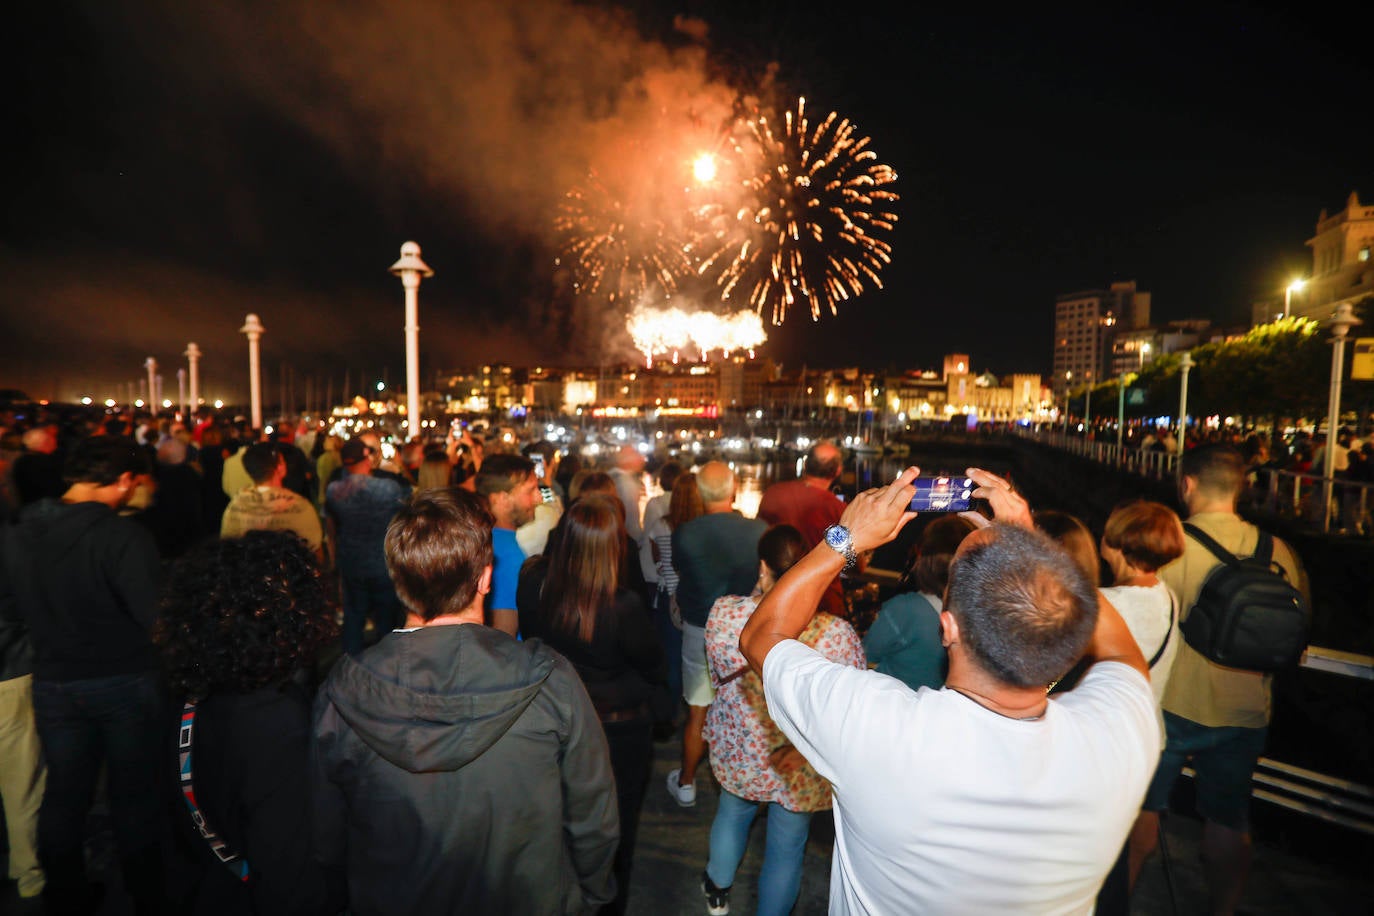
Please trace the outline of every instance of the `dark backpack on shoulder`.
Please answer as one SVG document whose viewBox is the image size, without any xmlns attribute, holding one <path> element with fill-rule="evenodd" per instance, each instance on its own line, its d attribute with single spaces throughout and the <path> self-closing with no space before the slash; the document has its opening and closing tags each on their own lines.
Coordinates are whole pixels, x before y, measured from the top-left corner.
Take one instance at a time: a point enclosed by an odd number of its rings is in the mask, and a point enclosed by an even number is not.
<svg viewBox="0 0 1374 916">
<path fill-rule="evenodd" d="M 1283 568 L 1272 561 L 1273 537 L 1262 531 L 1254 556 L 1239 559 L 1198 528 L 1185 523 L 1185 532 L 1221 561 L 1205 580 L 1195 604 L 1179 628 L 1189 646 L 1211 661 L 1228 667 L 1265 672 L 1275 671 L 1296 665 L 1307 645 L 1310 606 L 1300 591 L 1287 580 Z"/>
</svg>

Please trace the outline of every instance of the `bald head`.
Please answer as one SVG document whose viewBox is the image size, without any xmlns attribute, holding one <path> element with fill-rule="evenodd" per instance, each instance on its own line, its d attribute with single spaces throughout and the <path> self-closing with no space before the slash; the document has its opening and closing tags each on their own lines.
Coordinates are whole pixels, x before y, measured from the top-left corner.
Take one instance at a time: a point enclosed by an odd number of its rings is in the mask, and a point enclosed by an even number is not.
<svg viewBox="0 0 1374 916">
<path fill-rule="evenodd" d="M 57 448 L 58 441 L 55 427 L 48 425 L 32 427 L 24 433 L 22 439 L 24 447 L 27 451 L 46 454 L 54 452 Z"/>
<path fill-rule="evenodd" d="M 829 441 L 821 441 L 812 445 L 807 453 L 803 467 L 804 476 L 820 479 L 828 483 L 836 479 L 840 475 L 843 465 L 843 456 L 839 448 Z"/>
<path fill-rule="evenodd" d="M 644 455 L 635 447 L 631 445 L 623 445 L 616 453 L 616 466 L 621 470 L 633 473 L 638 473 L 644 470 L 646 463 Z"/>
<path fill-rule="evenodd" d="M 733 503 L 735 492 L 735 474 L 725 462 L 711 461 L 704 465 L 697 474 L 697 486 L 707 512 L 728 511 Z"/>
</svg>

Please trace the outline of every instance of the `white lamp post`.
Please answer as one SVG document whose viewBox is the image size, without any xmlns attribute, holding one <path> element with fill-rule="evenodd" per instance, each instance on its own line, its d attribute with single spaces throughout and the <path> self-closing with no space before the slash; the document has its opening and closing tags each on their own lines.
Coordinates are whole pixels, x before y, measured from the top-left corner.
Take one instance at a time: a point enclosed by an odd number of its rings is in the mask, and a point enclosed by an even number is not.
<svg viewBox="0 0 1374 916">
<path fill-rule="evenodd" d="M 1300 292 L 1305 286 L 1307 281 L 1301 278 L 1293 280 L 1285 289 L 1284 309 L 1283 318 L 1290 317 L 1291 311 L 1291 297 L 1294 292 Z"/>
<path fill-rule="evenodd" d="M 418 338 L 418 293 L 421 277 L 433 277 L 433 271 L 420 259 L 421 248 L 416 242 L 408 241 L 401 246 L 399 260 L 389 268 L 389 272 L 400 277 L 405 291 L 405 312 L 406 376 L 407 382 L 406 405 L 407 438 L 417 435 L 420 429 L 420 400 Z"/>
<path fill-rule="evenodd" d="M 1323 531 L 1329 531 L 1333 485 L 1335 453 L 1339 420 L 1345 342 L 1350 328 L 1362 324 L 1361 320 L 1354 316 L 1351 304 L 1347 302 L 1338 305 L 1335 313 L 1323 324 L 1332 331 L 1331 343 L 1333 348 L 1327 421 L 1327 436 L 1324 448 L 1323 513 Z"/>
<path fill-rule="evenodd" d="M 152 405 L 152 413 L 156 416 L 157 410 L 156 371 L 158 367 L 158 363 L 154 357 L 150 356 L 146 358 L 144 365 L 147 375 L 147 404 Z"/>
<path fill-rule="evenodd" d="M 252 425 L 256 431 L 263 428 L 261 394 L 260 361 L 260 339 L 265 330 L 258 317 L 254 312 L 246 316 L 245 324 L 239 331 L 247 336 L 249 345 L 250 400 Z"/>
<path fill-rule="evenodd" d="M 190 409 L 193 413 L 199 407 L 199 379 L 198 364 L 202 354 L 196 343 L 190 342 L 184 354 L 188 360 L 189 374 L 189 399 Z"/>
<path fill-rule="evenodd" d="M 1178 433 L 1176 447 L 1179 458 L 1183 455 L 1186 438 L 1186 428 L 1188 381 L 1190 371 L 1194 365 L 1190 351 L 1184 351 L 1181 357 L 1180 366 L 1181 376 Z"/>
</svg>

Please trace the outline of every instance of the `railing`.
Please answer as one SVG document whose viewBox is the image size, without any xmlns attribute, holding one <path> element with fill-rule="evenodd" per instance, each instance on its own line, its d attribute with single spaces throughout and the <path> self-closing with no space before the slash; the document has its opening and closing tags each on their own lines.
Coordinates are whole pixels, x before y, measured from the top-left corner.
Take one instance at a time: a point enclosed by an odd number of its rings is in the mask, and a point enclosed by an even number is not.
<svg viewBox="0 0 1374 916">
<path fill-rule="evenodd" d="M 1166 480 L 1175 476 L 1178 458 L 1174 452 L 1146 451 L 1127 446 L 1119 447 L 1113 442 L 1088 440 L 1077 434 L 1066 435 L 1059 430 L 1017 428 L 1018 435 L 1130 473 L 1156 480 Z M 1321 530 L 1325 522 L 1321 503 L 1328 477 L 1310 472 L 1298 472 L 1267 468 L 1254 469 L 1253 494 L 1262 494 L 1254 504 L 1255 508 L 1281 516 L 1304 519 Z M 1328 480 L 1331 486 L 1330 528 L 1342 533 L 1374 533 L 1374 482 L 1357 481 L 1336 477 Z"/>
</svg>

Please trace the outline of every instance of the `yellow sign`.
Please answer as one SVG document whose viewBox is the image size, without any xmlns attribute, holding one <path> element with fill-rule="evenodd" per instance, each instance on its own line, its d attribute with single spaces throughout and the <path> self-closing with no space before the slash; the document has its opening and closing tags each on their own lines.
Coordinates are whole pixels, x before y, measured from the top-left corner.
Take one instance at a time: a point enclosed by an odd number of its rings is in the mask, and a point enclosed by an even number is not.
<svg viewBox="0 0 1374 916">
<path fill-rule="evenodd" d="M 1354 341 L 1354 353 L 1351 365 L 1351 380 L 1374 380 L 1374 338 L 1359 338 Z"/>
</svg>

